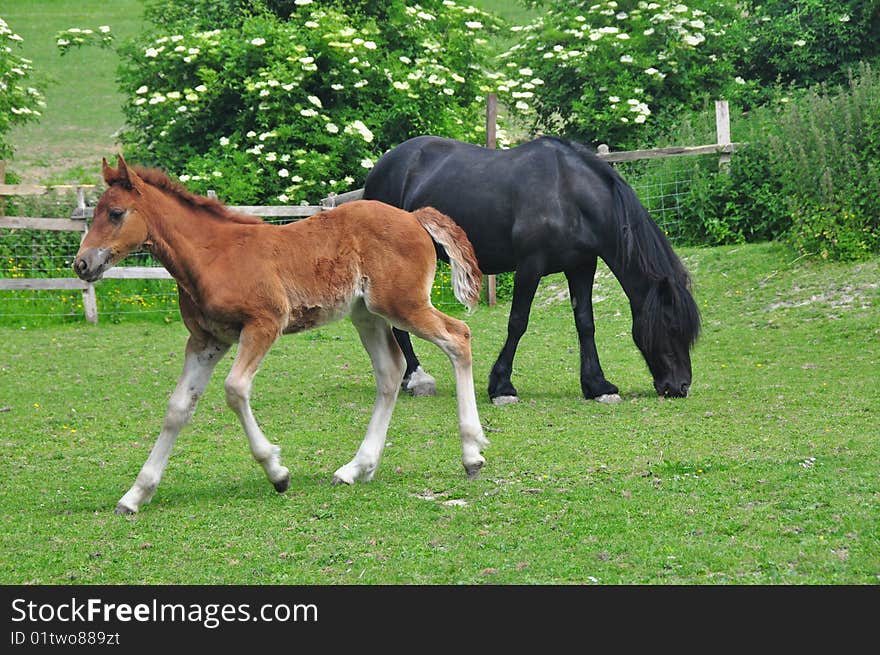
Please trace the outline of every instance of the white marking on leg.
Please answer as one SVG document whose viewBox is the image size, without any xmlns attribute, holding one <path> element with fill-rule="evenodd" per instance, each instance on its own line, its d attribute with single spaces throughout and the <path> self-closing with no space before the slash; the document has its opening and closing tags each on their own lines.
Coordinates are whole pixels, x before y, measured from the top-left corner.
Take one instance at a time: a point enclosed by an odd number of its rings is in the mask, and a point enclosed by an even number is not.
<svg viewBox="0 0 880 655">
<path fill-rule="evenodd" d="M 289 482 L 289 470 L 281 465 L 280 454 L 280 446 L 270 443 L 258 425 L 251 409 L 249 401 L 253 377 L 245 374 L 236 375 L 234 366 L 225 382 L 227 404 L 237 415 L 247 437 L 252 455 L 255 460 L 261 464 L 269 480 L 280 491 L 286 489 Z"/>
<path fill-rule="evenodd" d="M 623 400 L 619 394 L 603 394 L 594 398 L 595 401 L 606 404 L 614 404 L 619 403 Z"/>
<path fill-rule="evenodd" d="M 118 503 L 116 509 L 117 513 L 136 513 L 140 506 L 150 501 L 162 477 L 178 435 L 183 427 L 191 420 L 198 400 L 204 391 L 216 365 L 229 348 L 221 343 L 212 343 L 197 348 L 191 338 L 187 345 L 184 368 L 175 390 L 170 397 L 162 429 L 134 484 Z"/>
<path fill-rule="evenodd" d="M 363 441 L 353 459 L 334 473 L 333 482 L 351 484 L 357 481 L 368 481 L 372 479 L 378 467 L 384 449 L 388 427 L 390 423 L 406 364 L 402 353 L 396 343 L 390 326 L 383 318 L 369 313 L 365 307 L 358 307 L 351 313 L 352 321 L 358 330 L 362 342 L 370 357 L 376 381 L 376 398 L 372 415 Z"/>
</svg>

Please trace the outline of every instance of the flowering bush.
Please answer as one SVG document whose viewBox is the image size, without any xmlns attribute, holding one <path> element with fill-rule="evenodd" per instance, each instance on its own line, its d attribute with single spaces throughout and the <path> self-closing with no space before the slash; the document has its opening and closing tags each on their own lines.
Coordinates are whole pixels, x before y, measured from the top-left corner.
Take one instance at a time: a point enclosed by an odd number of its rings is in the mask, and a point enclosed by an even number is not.
<svg viewBox="0 0 880 655">
<path fill-rule="evenodd" d="M 312 203 L 332 192 L 341 192 L 361 185 L 368 170 L 385 150 L 415 134 L 436 133 L 475 142 L 485 141 L 484 94 L 491 89 L 481 67 L 481 37 L 496 24 L 486 13 L 450 0 L 427 0 L 410 5 L 403 0 L 316 2 L 305 0 L 247 3 L 248 11 L 232 11 L 231 3 L 180 1 L 153 6 L 155 30 L 122 49 L 125 59 L 121 74 L 128 126 L 124 139 L 129 158 L 161 166 L 199 193 L 214 188 L 225 201 L 240 203 Z M 175 13 L 187 6 L 192 12 Z"/>
<path fill-rule="evenodd" d="M 802 87 L 825 81 L 845 82 L 845 68 L 880 55 L 880 7 L 877 3 L 852 0 L 749 0 L 742 2 L 743 12 L 729 28 L 729 41 L 737 69 L 741 76 L 755 84 L 755 103 L 767 99 L 767 89 L 776 83 L 793 84 Z"/>
<path fill-rule="evenodd" d="M 12 126 L 36 119 L 41 115 L 40 108 L 45 106 L 42 94 L 35 88 L 25 84 L 32 71 L 31 60 L 15 54 L 15 48 L 20 46 L 23 39 L 11 30 L 6 22 L 0 17 L 0 159 L 10 158 L 13 153 L 12 147 L 4 138 Z"/>
<path fill-rule="evenodd" d="M 588 6 L 563 0 L 547 0 L 545 13 L 528 25 L 511 28 L 522 34 L 522 40 L 503 55 L 506 72 L 499 77 L 499 93 L 513 110 L 530 121 L 534 129 L 566 134 L 580 141 L 609 143 L 618 148 L 637 146 L 646 139 L 644 127 L 656 124 L 658 112 L 672 116 L 697 103 L 732 77 L 732 69 L 723 56 L 723 24 L 702 10 L 673 0 L 643 1 L 609 0 Z"/>
</svg>

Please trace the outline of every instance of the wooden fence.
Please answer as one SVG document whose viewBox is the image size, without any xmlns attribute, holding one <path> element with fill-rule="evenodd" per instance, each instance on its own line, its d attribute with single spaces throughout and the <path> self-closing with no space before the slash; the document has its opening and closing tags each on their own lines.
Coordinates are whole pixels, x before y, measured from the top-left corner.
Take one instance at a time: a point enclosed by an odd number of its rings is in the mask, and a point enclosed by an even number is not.
<svg viewBox="0 0 880 655">
<path fill-rule="evenodd" d="M 50 187 L 37 185 L 0 185 L 0 201 L 6 196 L 32 195 L 43 194 L 53 190 L 76 190 L 77 204 L 69 218 L 4 217 L 0 210 L 0 228 L 80 232 L 83 239 L 88 231 L 88 220 L 93 216 L 93 208 L 86 206 L 85 191 L 94 185 L 59 185 Z M 597 153 L 600 158 L 612 163 L 697 155 L 719 155 L 719 169 L 726 170 L 735 149 L 743 144 L 731 142 L 728 105 L 726 101 L 716 101 L 716 143 L 698 146 L 671 147 L 611 153 L 606 145 L 599 146 Z M 86 320 L 97 325 L 98 319 L 97 302 L 94 285 L 75 277 L 55 278 L 0 278 L 0 290 L 80 290 L 83 295 L 83 307 Z M 320 205 L 274 206 L 229 206 L 233 210 L 247 213 L 268 219 L 289 219 L 298 220 L 362 197 L 363 188 L 340 194 L 333 194 L 322 200 Z M 134 266 L 130 267 L 115 267 L 105 272 L 104 279 L 173 279 L 167 270 L 160 266 Z M 490 304 L 494 304 L 494 276 L 487 276 L 487 293 Z M 493 105 L 490 98 L 487 126 L 491 120 L 494 126 Z M 493 130 L 488 130 L 490 137 L 487 146 L 494 146 Z"/>
</svg>

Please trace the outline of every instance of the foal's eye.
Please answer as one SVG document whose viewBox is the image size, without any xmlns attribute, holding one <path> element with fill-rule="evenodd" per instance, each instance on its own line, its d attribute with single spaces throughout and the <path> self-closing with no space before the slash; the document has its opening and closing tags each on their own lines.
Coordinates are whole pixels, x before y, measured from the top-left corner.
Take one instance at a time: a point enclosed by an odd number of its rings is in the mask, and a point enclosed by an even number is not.
<svg viewBox="0 0 880 655">
<path fill-rule="evenodd" d="M 126 212 L 122 209 L 118 209 L 114 208 L 109 210 L 108 215 L 109 220 L 113 222 L 117 222 L 121 221 L 124 216 Z"/>
</svg>

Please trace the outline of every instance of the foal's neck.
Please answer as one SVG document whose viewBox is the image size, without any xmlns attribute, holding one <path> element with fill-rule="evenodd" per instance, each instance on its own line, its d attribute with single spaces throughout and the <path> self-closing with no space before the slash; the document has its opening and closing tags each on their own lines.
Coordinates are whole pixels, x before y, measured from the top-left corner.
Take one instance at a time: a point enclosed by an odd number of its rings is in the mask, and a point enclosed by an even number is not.
<svg viewBox="0 0 880 655">
<path fill-rule="evenodd" d="M 204 207 L 192 206 L 169 194 L 156 190 L 157 197 L 149 217 L 150 229 L 150 251 L 164 266 L 186 292 L 194 299 L 199 297 L 200 275 L 207 253 L 211 259 L 223 256 L 224 244 L 229 242 L 228 231 L 246 226 L 223 220 Z"/>
</svg>

